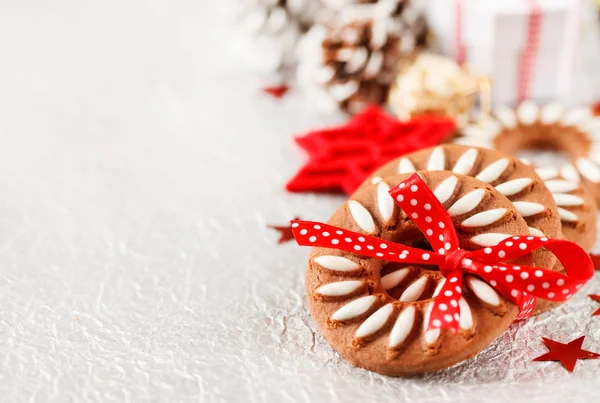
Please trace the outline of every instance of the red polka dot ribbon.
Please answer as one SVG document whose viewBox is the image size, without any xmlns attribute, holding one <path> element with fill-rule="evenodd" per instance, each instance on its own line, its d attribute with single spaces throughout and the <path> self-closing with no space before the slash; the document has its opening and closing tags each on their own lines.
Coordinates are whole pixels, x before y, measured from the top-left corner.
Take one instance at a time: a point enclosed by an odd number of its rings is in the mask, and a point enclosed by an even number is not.
<svg viewBox="0 0 600 403">
<path fill-rule="evenodd" d="M 451 218 L 438 200 L 417 174 L 414 174 L 389 192 L 396 203 L 423 233 L 434 251 L 424 250 L 395 243 L 321 223 L 292 220 L 293 235 L 299 245 L 331 248 L 388 261 L 438 266 L 446 280 L 434 301 L 427 330 L 446 328 L 458 333 L 460 314 L 459 302 L 462 292 L 463 278 L 465 274 L 475 275 L 486 281 L 500 293 L 519 306 L 520 312 L 516 320 L 526 319 L 532 315 L 535 305 L 535 297 L 555 301 L 567 301 L 593 276 L 594 271 L 590 256 L 580 247 L 571 241 L 530 236 L 512 236 L 494 246 L 472 251 L 460 249 L 457 235 Z M 504 263 L 526 255 L 542 247 L 554 253 L 565 269 L 565 274 L 541 268 Z"/>
</svg>

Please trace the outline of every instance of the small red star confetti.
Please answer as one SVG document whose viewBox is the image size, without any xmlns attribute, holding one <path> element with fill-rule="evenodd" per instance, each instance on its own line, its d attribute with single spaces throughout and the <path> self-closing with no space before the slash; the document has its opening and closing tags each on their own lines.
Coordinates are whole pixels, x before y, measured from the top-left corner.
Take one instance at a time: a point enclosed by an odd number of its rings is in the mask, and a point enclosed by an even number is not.
<svg viewBox="0 0 600 403">
<path fill-rule="evenodd" d="M 585 336 L 582 336 L 566 344 L 565 344 L 542 337 L 543 341 L 549 350 L 549 352 L 532 360 L 535 361 L 559 361 L 564 368 L 569 372 L 573 372 L 578 359 L 595 359 L 600 358 L 600 354 L 581 349 Z"/>
<path fill-rule="evenodd" d="M 600 270 L 600 255 L 596 254 L 590 254 L 594 267 L 596 270 Z"/>
<path fill-rule="evenodd" d="M 272 225 L 267 225 L 271 228 L 274 229 L 280 233 L 280 237 L 278 241 L 278 244 L 286 243 L 287 242 L 294 239 L 294 236 L 292 232 L 292 229 L 289 223 L 288 224 L 284 226 Z M 299 218 L 295 217 L 294 220 L 299 220 Z"/>
<path fill-rule="evenodd" d="M 454 131 L 455 126 L 452 120 L 445 118 L 426 116 L 406 122 L 402 122 L 387 114 L 378 105 L 367 108 L 344 125 L 330 129 L 314 131 L 295 139 L 296 143 L 308 153 L 309 160 L 287 184 L 287 190 L 293 192 L 316 191 L 343 191 L 348 194 L 352 193 L 372 171 L 389 161 L 401 155 L 438 144 Z"/>
<path fill-rule="evenodd" d="M 589 297 L 593 299 L 595 301 L 600 303 L 600 295 L 589 294 Z M 600 315 L 600 308 L 599 308 L 591 315 L 594 316 Z"/>
<path fill-rule="evenodd" d="M 263 88 L 262 91 L 276 98 L 281 98 L 288 92 L 289 88 L 287 85 L 283 84 L 282 85 L 274 86 L 268 86 Z"/>
</svg>

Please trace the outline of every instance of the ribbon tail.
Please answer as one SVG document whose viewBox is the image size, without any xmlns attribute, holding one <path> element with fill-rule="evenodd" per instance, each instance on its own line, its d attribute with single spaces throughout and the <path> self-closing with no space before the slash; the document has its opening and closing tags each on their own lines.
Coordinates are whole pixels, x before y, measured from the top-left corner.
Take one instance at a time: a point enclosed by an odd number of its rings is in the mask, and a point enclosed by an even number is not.
<svg viewBox="0 0 600 403">
<path fill-rule="evenodd" d="M 532 302 L 533 296 L 552 301 L 565 301 L 569 299 L 584 285 L 593 277 L 594 269 L 592 262 L 588 254 L 578 245 L 570 241 L 529 236 L 513 236 L 492 247 L 487 247 L 470 253 L 466 256 L 474 263 L 465 270 L 483 278 L 491 284 L 502 294 L 516 303 L 525 311 L 533 312 L 534 306 Z M 542 247 L 553 253 L 565 269 L 566 274 L 544 268 L 507 264 L 502 261 L 512 260 L 530 253 Z"/>
<path fill-rule="evenodd" d="M 525 295 L 521 294 L 521 297 L 515 301 L 519 307 L 520 312 L 515 319 L 515 321 L 519 321 L 524 320 L 530 318 L 535 310 L 536 302 L 536 298 L 531 295 Z"/>
<path fill-rule="evenodd" d="M 402 245 L 379 238 L 358 233 L 326 224 L 308 221 L 291 220 L 292 232 L 299 246 L 308 246 L 330 248 L 344 251 L 363 256 L 390 261 L 417 264 L 439 265 L 444 261 L 444 257 L 428 251 Z"/>
<path fill-rule="evenodd" d="M 429 322 L 426 326 L 427 331 L 438 329 L 450 329 L 457 335 L 460 325 L 460 309 L 462 294 L 463 279 L 461 270 L 455 270 L 448 274 L 438 294 L 434 296 L 434 300 L 429 316 Z"/>
</svg>

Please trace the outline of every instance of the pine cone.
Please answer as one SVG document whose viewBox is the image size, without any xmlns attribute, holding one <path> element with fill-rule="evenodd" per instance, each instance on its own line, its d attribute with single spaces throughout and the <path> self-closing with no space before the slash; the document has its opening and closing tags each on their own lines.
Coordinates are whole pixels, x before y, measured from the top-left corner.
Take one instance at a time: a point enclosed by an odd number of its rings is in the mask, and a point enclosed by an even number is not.
<svg viewBox="0 0 600 403">
<path fill-rule="evenodd" d="M 287 9 L 291 16 L 299 22 L 302 32 L 306 32 L 316 21 L 323 7 L 321 0 L 280 0 L 279 4 Z"/>
<path fill-rule="evenodd" d="M 369 104 L 382 104 L 385 100 L 398 62 L 403 54 L 412 50 L 415 45 L 415 36 L 411 33 L 400 34 L 395 30 L 394 23 L 389 17 L 378 18 L 373 12 L 374 8 L 361 8 L 340 14 L 325 26 L 315 26 L 307 35 L 302 44 L 298 77 L 299 84 L 318 102 L 321 108 L 330 111 L 337 107 L 355 114 Z"/>
<path fill-rule="evenodd" d="M 240 0 L 236 9 L 237 31 L 232 43 L 236 50 L 246 61 L 251 68 L 265 72 L 276 72 L 292 67 L 296 64 L 296 45 L 302 33 L 309 29 L 314 22 L 318 12 L 321 7 L 320 0 Z"/>
<path fill-rule="evenodd" d="M 409 6 L 410 0 L 322 0 L 323 4 L 328 8 L 335 11 L 340 11 L 349 6 L 364 5 L 372 5 L 379 4 L 383 8 L 389 11 L 389 15 L 398 15 L 402 13 L 405 8 Z"/>
<path fill-rule="evenodd" d="M 394 29 L 398 32 L 403 33 L 408 28 L 414 33 L 417 45 L 422 46 L 426 45 L 428 31 L 426 26 L 425 13 L 425 4 L 423 0 L 322 0 L 323 4 L 334 13 L 343 12 L 349 8 L 366 8 L 370 7 L 374 9 L 374 13 L 378 18 L 386 17 L 390 17 L 395 25 Z"/>
</svg>

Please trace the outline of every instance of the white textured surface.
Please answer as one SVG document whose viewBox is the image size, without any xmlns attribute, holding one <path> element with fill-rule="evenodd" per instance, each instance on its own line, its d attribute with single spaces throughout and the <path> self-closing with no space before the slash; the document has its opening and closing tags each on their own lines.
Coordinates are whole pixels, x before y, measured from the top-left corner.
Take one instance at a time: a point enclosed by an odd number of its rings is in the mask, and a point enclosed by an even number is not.
<svg viewBox="0 0 600 403">
<path fill-rule="evenodd" d="M 283 184 L 305 159 L 292 143 L 292 135 L 337 119 L 314 115 L 295 91 L 279 102 L 261 94 L 258 83 L 223 52 L 220 38 L 225 26 L 208 1 L 38 1 L 0 2 L 0 192 L 0 394 L 2 402 L 348 402 L 398 402 L 502 401 L 552 402 L 566 396 L 576 402 L 596 399 L 600 361 L 580 361 L 573 375 L 554 363 L 532 363 L 531 359 L 546 352 L 541 335 L 568 340 L 587 333 L 584 348 L 600 352 L 600 320 L 589 316 L 596 307 L 584 294 L 600 291 L 598 279 L 569 304 L 528 323 L 515 325 L 476 359 L 440 373 L 404 379 L 387 378 L 352 367 L 333 352 L 316 331 L 304 301 L 303 277 L 308 249 L 276 244 L 277 234 L 266 228 L 266 223 L 282 223 L 295 216 L 324 221 L 344 199 L 337 197 L 285 194 Z"/>
</svg>

